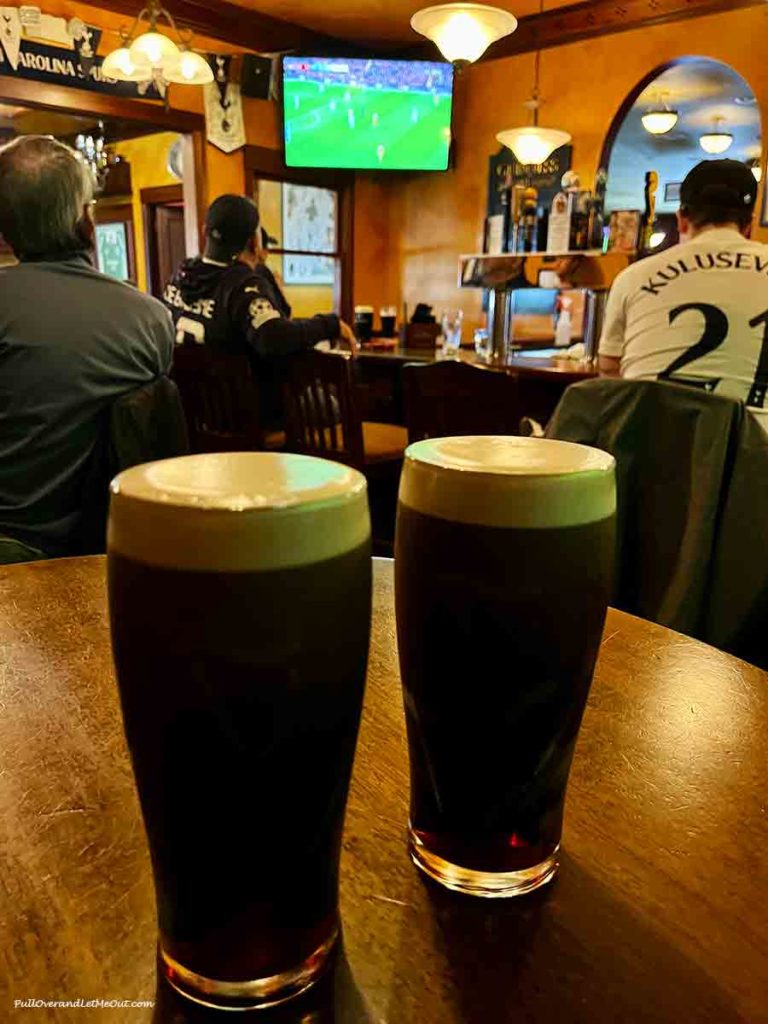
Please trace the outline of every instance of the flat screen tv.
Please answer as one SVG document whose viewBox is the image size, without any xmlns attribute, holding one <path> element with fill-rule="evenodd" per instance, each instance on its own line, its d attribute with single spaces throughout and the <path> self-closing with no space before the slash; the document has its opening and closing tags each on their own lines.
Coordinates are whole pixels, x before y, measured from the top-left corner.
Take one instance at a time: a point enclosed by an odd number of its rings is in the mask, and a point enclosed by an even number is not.
<svg viewBox="0 0 768 1024">
<path fill-rule="evenodd" d="M 391 170 L 447 170 L 449 163 L 453 84 L 453 65 L 439 62 L 306 57 L 283 57 L 283 90 L 285 161 L 287 166 L 299 167 Z"/>
</svg>

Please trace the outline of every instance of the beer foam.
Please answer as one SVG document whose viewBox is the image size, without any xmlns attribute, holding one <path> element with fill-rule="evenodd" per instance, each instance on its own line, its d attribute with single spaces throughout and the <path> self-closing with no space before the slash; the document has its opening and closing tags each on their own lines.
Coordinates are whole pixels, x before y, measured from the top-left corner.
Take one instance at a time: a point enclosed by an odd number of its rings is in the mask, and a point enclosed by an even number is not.
<svg viewBox="0 0 768 1024">
<path fill-rule="evenodd" d="M 366 481 L 362 474 L 339 463 L 295 454 L 245 452 L 237 453 L 193 455 L 141 465 L 120 473 L 112 482 L 108 536 L 108 550 L 147 564 L 190 571 L 262 571 L 307 565 L 338 556 L 365 543 L 370 535 Z"/>
<path fill-rule="evenodd" d="M 614 458 L 603 451 L 573 443 L 547 439 L 500 436 L 464 436 L 432 439 L 417 442 L 406 449 L 399 498 L 404 505 L 423 514 L 473 525 L 524 528 L 549 528 L 579 525 L 606 519 L 616 511 Z"/>
</svg>

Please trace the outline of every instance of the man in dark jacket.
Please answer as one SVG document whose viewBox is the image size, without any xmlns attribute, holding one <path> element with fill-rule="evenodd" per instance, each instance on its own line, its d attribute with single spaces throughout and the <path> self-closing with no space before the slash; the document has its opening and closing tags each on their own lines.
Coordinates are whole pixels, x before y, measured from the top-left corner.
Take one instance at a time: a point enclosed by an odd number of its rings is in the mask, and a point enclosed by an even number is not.
<svg viewBox="0 0 768 1024">
<path fill-rule="evenodd" d="M 282 360 L 288 356 L 312 348 L 319 342 L 340 340 L 354 351 L 357 345 L 352 330 L 334 314 L 322 314 L 306 319 L 289 319 L 290 310 L 271 274 L 264 269 L 258 209 L 253 201 L 243 196 L 222 195 L 209 208 L 206 219 L 206 242 L 204 255 L 184 261 L 165 290 L 164 300 L 174 318 L 177 344 L 201 343 L 229 352 L 246 351 L 250 356 L 262 400 L 261 419 L 266 428 L 278 428 L 281 412 L 280 376 Z"/>
<path fill-rule="evenodd" d="M 155 380 L 170 369 L 173 347 L 173 323 L 161 303 L 94 269 L 90 257 L 93 242 L 92 187 L 86 167 L 72 149 L 48 137 L 25 136 L 0 149 L 0 231 L 20 262 L 0 270 L 0 562 L 72 553 L 82 518 L 84 493 L 96 447 L 105 430 L 105 416 L 115 399 Z"/>
</svg>

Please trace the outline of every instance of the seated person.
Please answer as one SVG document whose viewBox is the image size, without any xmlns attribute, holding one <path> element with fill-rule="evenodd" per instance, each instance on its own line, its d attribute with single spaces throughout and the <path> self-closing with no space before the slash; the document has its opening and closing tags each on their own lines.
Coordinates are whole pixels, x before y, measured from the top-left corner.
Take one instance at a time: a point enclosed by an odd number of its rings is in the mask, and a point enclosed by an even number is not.
<svg viewBox="0 0 768 1024">
<path fill-rule="evenodd" d="M 75 151 L 49 137 L 25 136 L 0 149 L 0 231 L 18 259 L 18 264 L 0 269 L 0 538 L 0 560 L 5 561 L 70 553 L 81 515 L 81 506 L 92 455 L 104 429 L 105 411 L 116 397 L 143 386 L 169 370 L 173 351 L 172 321 L 162 304 L 126 284 L 97 272 L 91 262 L 94 228 L 91 178 Z"/>
<path fill-rule="evenodd" d="M 322 314 L 306 319 L 290 319 L 290 308 L 272 274 L 265 266 L 258 210 L 253 201 L 243 196 L 223 195 L 216 199 L 207 212 L 204 256 L 185 260 L 165 289 L 164 300 L 174 318 L 177 344 L 202 343 L 230 352 L 246 351 L 250 356 L 260 394 L 262 425 L 267 429 L 279 429 L 282 409 L 281 392 L 281 359 L 311 348 L 320 342 L 340 339 L 354 352 L 356 344 L 352 330 L 334 314 Z"/>
<path fill-rule="evenodd" d="M 600 373 L 634 379 L 670 381 L 695 386 L 717 394 L 740 399 L 759 411 L 765 403 L 768 380 L 768 247 L 749 238 L 758 188 L 749 167 L 734 160 L 703 161 L 691 170 L 681 186 L 681 204 L 678 216 L 681 244 L 632 264 L 616 278 L 609 297 L 599 352 Z"/>
</svg>

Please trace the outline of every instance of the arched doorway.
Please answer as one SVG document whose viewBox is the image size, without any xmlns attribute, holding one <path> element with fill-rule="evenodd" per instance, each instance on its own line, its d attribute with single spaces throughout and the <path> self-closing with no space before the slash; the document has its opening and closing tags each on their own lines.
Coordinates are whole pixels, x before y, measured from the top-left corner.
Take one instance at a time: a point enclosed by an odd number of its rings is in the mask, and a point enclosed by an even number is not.
<svg viewBox="0 0 768 1024">
<path fill-rule="evenodd" d="M 656 69 L 643 79 L 627 98 L 615 117 L 604 146 L 601 163 L 609 171 L 605 211 L 643 209 L 645 173 L 652 170 L 659 174 L 656 210 L 659 244 L 669 245 L 676 241 L 675 213 L 679 205 L 678 188 L 686 175 L 700 160 L 726 157 L 748 163 L 759 181 L 763 168 L 760 110 L 754 93 L 745 79 L 730 66 L 706 57 L 686 57 Z M 672 129 L 653 135 L 643 124 L 643 115 L 663 107 L 678 114 Z M 719 154 L 705 152 L 700 137 L 714 131 L 732 138 L 722 140 L 728 147 Z"/>
</svg>

